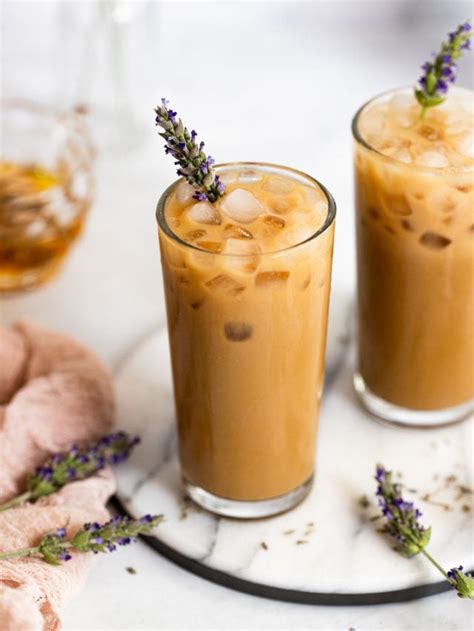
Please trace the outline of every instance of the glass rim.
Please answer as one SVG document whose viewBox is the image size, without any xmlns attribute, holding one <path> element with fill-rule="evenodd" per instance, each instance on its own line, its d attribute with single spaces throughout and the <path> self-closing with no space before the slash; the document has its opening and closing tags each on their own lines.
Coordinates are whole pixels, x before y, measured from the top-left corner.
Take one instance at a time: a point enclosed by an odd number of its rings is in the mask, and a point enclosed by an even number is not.
<svg viewBox="0 0 474 631">
<path fill-rule="evenodd" d="M 456 174 L 468 173 L 474 170 L 474 165 L 438 167 L 432 167 L 410 163 L 406 163 L 380 151 L 367 142 L 365 138 L 361 134 L 358 123 L 361 116 L 365 109 L 380 99 L 387 96 L 396 94 L 408 90 L 412 90 L 414 86 L 401 86 L 399 87 L 390 89 L 380 93 L 372 97 L 362 105 L 358 109 L 352 119 L 351 126 L 352 136 L 357 143 L 384 160 L 390 164 L 401 166 L 405 166 L 406 168 L 437 175 Z M 455 86 L 452 90 L 456 90 L 474 94 L 474 91 L 469 88 L 459 86 Z"/>
<path fill-rule="evenodd" d="M 334 222 L 336 215 L 336 203 L 333 197 L 327 188 L 316 179 L 302 171 L 274 163 L 260 162 L 237 161 L 237 162 L 218 163 L 214 167 L 218 173 L 221 168 L 254 168 L 259 167 L 265 169 L 277 169 L 303 178 L 320 189 L 323 193 L 326 199 L 328 206 L 325 220 L 321 226 L 305 240 L 289 246 L 266 252 L 259 253 L 258 257 L 275 255 L 292 250 L 305 244 L 315 239 L 326 231 Z M 197 246 L 180 238 L 177 234 L 172 231 L 165 218 L 165 205 L 169 196 L 184 178 L 180 177 L 167 187 L 160 197 L 158 201 L 155 214 L 159 228 L 169 237 L 174 241 L 191 249 L 196 251 L 214 256 L 247 257 L 256 257 L 255 253 L 244 254 L 220 253 L 213 252 Z"/>
</svg>

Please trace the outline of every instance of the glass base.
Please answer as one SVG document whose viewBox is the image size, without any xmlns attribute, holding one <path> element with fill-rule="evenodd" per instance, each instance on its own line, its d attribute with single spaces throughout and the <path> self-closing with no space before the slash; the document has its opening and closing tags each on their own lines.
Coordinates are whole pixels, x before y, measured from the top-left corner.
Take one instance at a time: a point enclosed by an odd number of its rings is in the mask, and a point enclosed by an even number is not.
<svg viewBox="0 0 474 631">
<path fill-rule="evenodd" d="M 263 500 L 247 501 L 233 500 L 218 496 L 192 484 L 186 480 L 183 480 L 186 493 L 198 505 L 208 511 L 218 515 L 238 519 L 253 519 L 269 517 L 275 515 L 285 512 L 293 508 L 306 498 L 312 487 L 313 481 L 313 474 L 307 481 L 295 489 L 283 495 L 268 499 Z"/>
<path fill-rule="evenodd" d="M 356 372 L 353 378 L 354 388 L 362 404 L 370 413 L 383 420 L 396 425 L 423 428 L 438 427 L 462 421 L 472 414 L 474 410 L 474 399 L 459 405 L 438 410 L 413 410 L 397 406 L 377 396 L 369 389 L 360 373 Z"/>
</svg>

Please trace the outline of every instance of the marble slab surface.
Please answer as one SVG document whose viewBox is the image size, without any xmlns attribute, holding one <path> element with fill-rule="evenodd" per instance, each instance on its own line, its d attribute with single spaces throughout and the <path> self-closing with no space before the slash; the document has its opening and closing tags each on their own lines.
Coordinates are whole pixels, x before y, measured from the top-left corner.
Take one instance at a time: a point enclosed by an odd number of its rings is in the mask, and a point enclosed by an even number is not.
<svg viewBox="0 0 474 631">
<path fill-rule="evenodd" d="M 268 519 L 244 522 L 213 516 L 197 508 L 183 497 L 176 451 L 176 441 L 167 333 L 163 327 L 149 333 L 133 351 L 125 356 L 117 369 L 116 379 L 119 401 L 119 425 L 142 436 L 142 442 L 129 462 L 118 470 L 118 498 L 124 509 L 136 517 L 148 512 L 164 514 L 165 519 L 154 534 L 159 545 L 177 555 L 178 561 L 189 560 L 197 571 L 209 578 L 209 570 L 219 572 L 213 579 L 238 587 L 241 581 L 278 589 L 321 594 L 358 595 L 392 593 L 381 597 L 382 602 L 401 599 L 400 590 L 439 583 L 440 575 L 422 558 L 406 560 L 393 551 L 389 543 L 378 531 L 381 522 L 370 520 L 375 514 L 373 472 L 377 461 L 404 475 L 400 480 L 416 491 L 406 494 L 422 508 L 424 525 L 434 525 L 430 552 L 446 567 L 462 564 L 466 567 L 474 567 L 472 518 L 473 494 L 459 492 L 460 485 L 472 488 L 472 420 L 447 428 L 435 430 L 416 430 L 391 428 L 377 422 L 358 407 L 352 389 L 353 351 L 347 331 L 347 303 L 337 302 L 332 308 L 327 367 L 327 384 L 320 425 L 315 486 L 308 499 L 291 512 Z M 364 508 L 360 499 L 366 494 L 370 505 Z"/>
</svg>

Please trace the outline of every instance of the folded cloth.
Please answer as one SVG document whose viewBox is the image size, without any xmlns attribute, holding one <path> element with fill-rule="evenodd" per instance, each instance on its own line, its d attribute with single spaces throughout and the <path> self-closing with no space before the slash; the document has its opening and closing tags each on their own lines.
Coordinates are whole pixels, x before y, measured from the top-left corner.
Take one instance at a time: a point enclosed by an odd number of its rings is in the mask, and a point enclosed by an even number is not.
<svg viewBox="0 0 474 631">
<path fill-rule="evenodd" d="M 29 323 L 19 322 L 10 330 L 0 329 L 0 504 L 24 490 L 25 478 L 52 453 L 67 451 L 73 443 L 86 443 L 106 434 L 113 424 L 114 404 L 111 378 L 98 359 L 88 350 L 66 336 L 39 328 Z M 60 618 L 63 605 L 80 586 L 93 559 L 91 554 L 73 554 L 72 560 L 57 567 L 35 558 L 23 558 L 0 562 L 0 631 L 52 631 L 61 628 Z M 70 536 L 86 522 L 107 520 L 108 514 L 104 505 L 115 488 L 111 472 L 103 471 L 94 477 L 68 485 L 55 494 L 41 499 L 37 502 L 0 513 L 0 551 L 10 551 L 36 545 L 43 535 L 60 527 L 66 527 Z"/>
<path fill-rule="evenodd" d="M 49 453 L 67 451 L 73 443 L 88 442 L 105 434 L 112 425 L 114 416 L 114 402 L 111 378 L 98 359 L 88 350 L 64 335 L 21 322 L 10 331 L 0 329 L 0 503 L 17 494 L 22 487 L 26 475 L 43 462 Z"/>
<path fill-rule="evenodd" d="M 82 586 L 94 557 L 91 553 L 73 553 L 72 559 L 57 566 L 51 566 L 41 559 L 32 557 L 0 561 L 0 631 L 58 631 L 61 627 L 61 615 L 64 605 Z M 5 551 L 36 546 L 45 533 L 54 532 L 57 527 L 67 527 L 68 539 L 86 522 L 95 521 L 100 522 L 108 520 L 108 513 L 104 505 L 114 490 L 115 485 L 112 473 L 107 469 L 88 479 L 72 483 L 63 488 L 57 493 L 39 500 L 34 504 L 30 504 L 0 513 L 0 550 Z"/>
</svg>

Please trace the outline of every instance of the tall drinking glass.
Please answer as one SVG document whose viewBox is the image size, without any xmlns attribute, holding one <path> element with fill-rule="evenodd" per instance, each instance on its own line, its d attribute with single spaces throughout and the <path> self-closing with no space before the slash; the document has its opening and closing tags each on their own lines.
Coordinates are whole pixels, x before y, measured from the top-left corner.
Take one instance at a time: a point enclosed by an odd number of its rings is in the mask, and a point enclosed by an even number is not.
<svg viewBox="0 0 474 631">
<path fill-rule="evenodd" d="M 423 119 L 411 90 L 397 90 L 377 97 L 362 107 L 354 118 L 357 245 L 358 270 L 359 354 L 358 371 L 355 376 L 355 387 L 365 407 L 383 419 L 405 425 L 433 426 L 460 420 L 472 412 L 474 389 L 474 101 L 471 90 L 455 89 L 442 106 L 432 108 Z"/>
<path fill-rule="evenodd" d="M 335 214 L 335 202 L 325 188 L 309 176 L 288 168 L 266 164 L 236 163 L 216 167 L 229 193 L 214 206 L 195 202 L 186 182 L 176 181 L 161 197 L 157 210 L 172 363 L 181 467 L 186 492 L 196 503 L 215 513 L 240 518 L 264 517 L 292 508 L 308 494 L 313 480 L 315 443 L 322 389 Z M 258 199 L 257 215 L 245 216 Z M 237 221 L 234 209 L 245 212 Z M 244 199 L 244 207 L 233 206 Z"/>
</svg>

